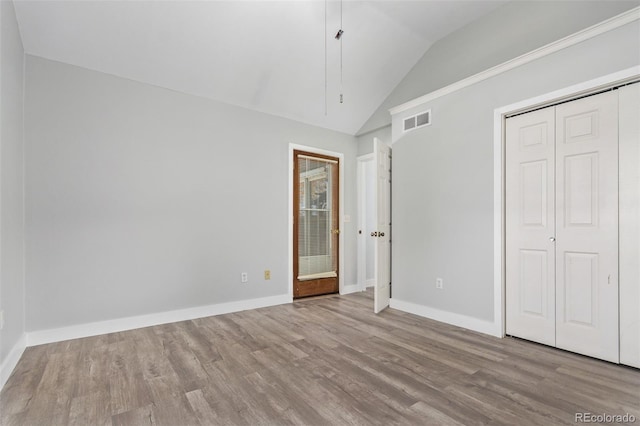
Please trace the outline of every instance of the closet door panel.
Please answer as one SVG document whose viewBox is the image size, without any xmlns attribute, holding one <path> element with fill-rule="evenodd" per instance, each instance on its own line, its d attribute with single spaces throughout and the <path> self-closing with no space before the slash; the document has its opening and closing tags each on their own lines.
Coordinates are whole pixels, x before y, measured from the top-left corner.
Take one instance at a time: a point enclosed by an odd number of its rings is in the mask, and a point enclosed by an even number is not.
<svg viewBox="0 0 640 426">
<path fill-rule="evenodd" d="M 506 304 L 507 311 L 506 326 L 507 334 L 550 345 L 555 345 L 555 256 L 553 243 L 550 239 L 554 234 L 554 119 L 554 107 L 507 119 L 506 160 Z"/>
<path fill-rule="evenodd" d="M 619 362 L 618 345 L 618 108 L 617 90 L 563 104 L 556 107 L 556 281 L 556 347 L 615 362 Z"/>
<path fill-rule="evenodd" d="M 620 110 L 619 129 L 619 166 L 620 198 L 619 202 L 620 266 L 620 363 L 640 368 L 640 118 L 640 82 L 619 89 L 619 106 Z"/>
</svg>

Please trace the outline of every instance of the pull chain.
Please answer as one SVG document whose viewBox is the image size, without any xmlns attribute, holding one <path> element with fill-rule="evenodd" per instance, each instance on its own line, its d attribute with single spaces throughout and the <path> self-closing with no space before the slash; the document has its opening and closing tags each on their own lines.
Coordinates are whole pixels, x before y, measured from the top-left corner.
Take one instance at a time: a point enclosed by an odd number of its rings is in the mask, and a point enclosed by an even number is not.
<svg viewBox="0 0 640 426">
<path fill-rule="evenodd" d="M 324 79 L 325 77 L 324 86 L 324 108 L 325 116 L 327 116 L 328 107 L 327 102 L 327 87 L 328 83 L 327 72 L 327 1 L 329 0 L 325 0 L 324 5 Z"/>
<path fill-rule="evenodd" d="M 340 28 L 339 32 L 340 36 L 339 38 L 340 44 L 340 100 L 339 98 L 340 104 L 343 104 L 343 43 L 342 39 L 343 29 L 343 0 L 340 0 Z"/>
</svg>

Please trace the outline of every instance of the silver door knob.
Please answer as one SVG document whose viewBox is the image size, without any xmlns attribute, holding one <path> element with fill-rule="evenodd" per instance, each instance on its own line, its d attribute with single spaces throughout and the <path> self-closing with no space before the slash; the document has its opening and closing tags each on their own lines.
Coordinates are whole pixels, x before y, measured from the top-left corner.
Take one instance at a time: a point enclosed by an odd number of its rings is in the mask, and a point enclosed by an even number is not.
<svg viewBox="0 0 640 426">
<path fill-rule="evenodd" d="M 554 242 L 556 241 L 556 238 L 554 237 L 549 237 L 549 241 Z"/>
</svg>

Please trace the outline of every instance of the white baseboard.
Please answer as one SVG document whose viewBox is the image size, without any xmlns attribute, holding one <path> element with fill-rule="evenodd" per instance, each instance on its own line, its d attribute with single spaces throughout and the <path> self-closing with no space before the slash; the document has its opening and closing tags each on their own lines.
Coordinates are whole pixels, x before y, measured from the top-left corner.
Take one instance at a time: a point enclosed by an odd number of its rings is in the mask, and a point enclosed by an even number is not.
<svg viewBox="0 0 640 426">
<path fill-rule="evenodd" d="M 399 310 L 431 319 L 437 321 L 497 337 L 503 337 L 499 327 L 493 322 L 483 320 L 476 318 L 441 310 L 434 308 L 409 302 L 402 301 L 395 298 L 390 299 L 390 307 Z"/>
<path fill-rule="evenodd" d="M 224 303 L 144 315 L 83 324 L 52 329 L 27 332 L 26 346 L 32 346 L 49 343 L 135 329 L 157 325 L 188 320 L 217 315 L 284 304 L 293 302 L 290 295 L 281 295 L 261 298 Z"/>
<path fill-rule="evenodd" d="M 360 288 L 358 284 L 354 284 L 350 285 L 345 285 L 340 293 L 342 295 L 346 295 L 352 293 L 354 293 L 360 291 Z"/>
<path fill-rule="evenodd" d="M 27 345 L 26 333 L 23 333 L 19 340 L 15 343 L 8 355 L 5 359 L 0 365 L 0 390 L 3 388 L 7 381 L 17 364 L 25 350 Z"/>
</svg>

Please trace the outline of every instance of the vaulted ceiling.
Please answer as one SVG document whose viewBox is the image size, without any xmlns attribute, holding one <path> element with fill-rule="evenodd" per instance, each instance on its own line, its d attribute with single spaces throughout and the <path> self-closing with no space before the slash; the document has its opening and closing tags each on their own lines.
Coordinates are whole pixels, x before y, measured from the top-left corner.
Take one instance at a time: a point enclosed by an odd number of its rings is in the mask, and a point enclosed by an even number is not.
<svg viewBox="0 0 640 426">
<path fill-rule="evenodd" d="M 15 6 L 25 51 L 30 54 L 87 68 L 344 132 L 354 134 L 434 42 L 497 7 L 506 1 L 343 1 L 234 1 L 93 1 L 89 0 L 55 1 L 17 0 Z M 340 26 L 341 9 L 344 34 L 341 43 L 334 38 Z M 326 45 L 326 98 L 325 93 L 325 41 Z M 338 102 L 342 91 L 345 102 Z"/>
</svg>

